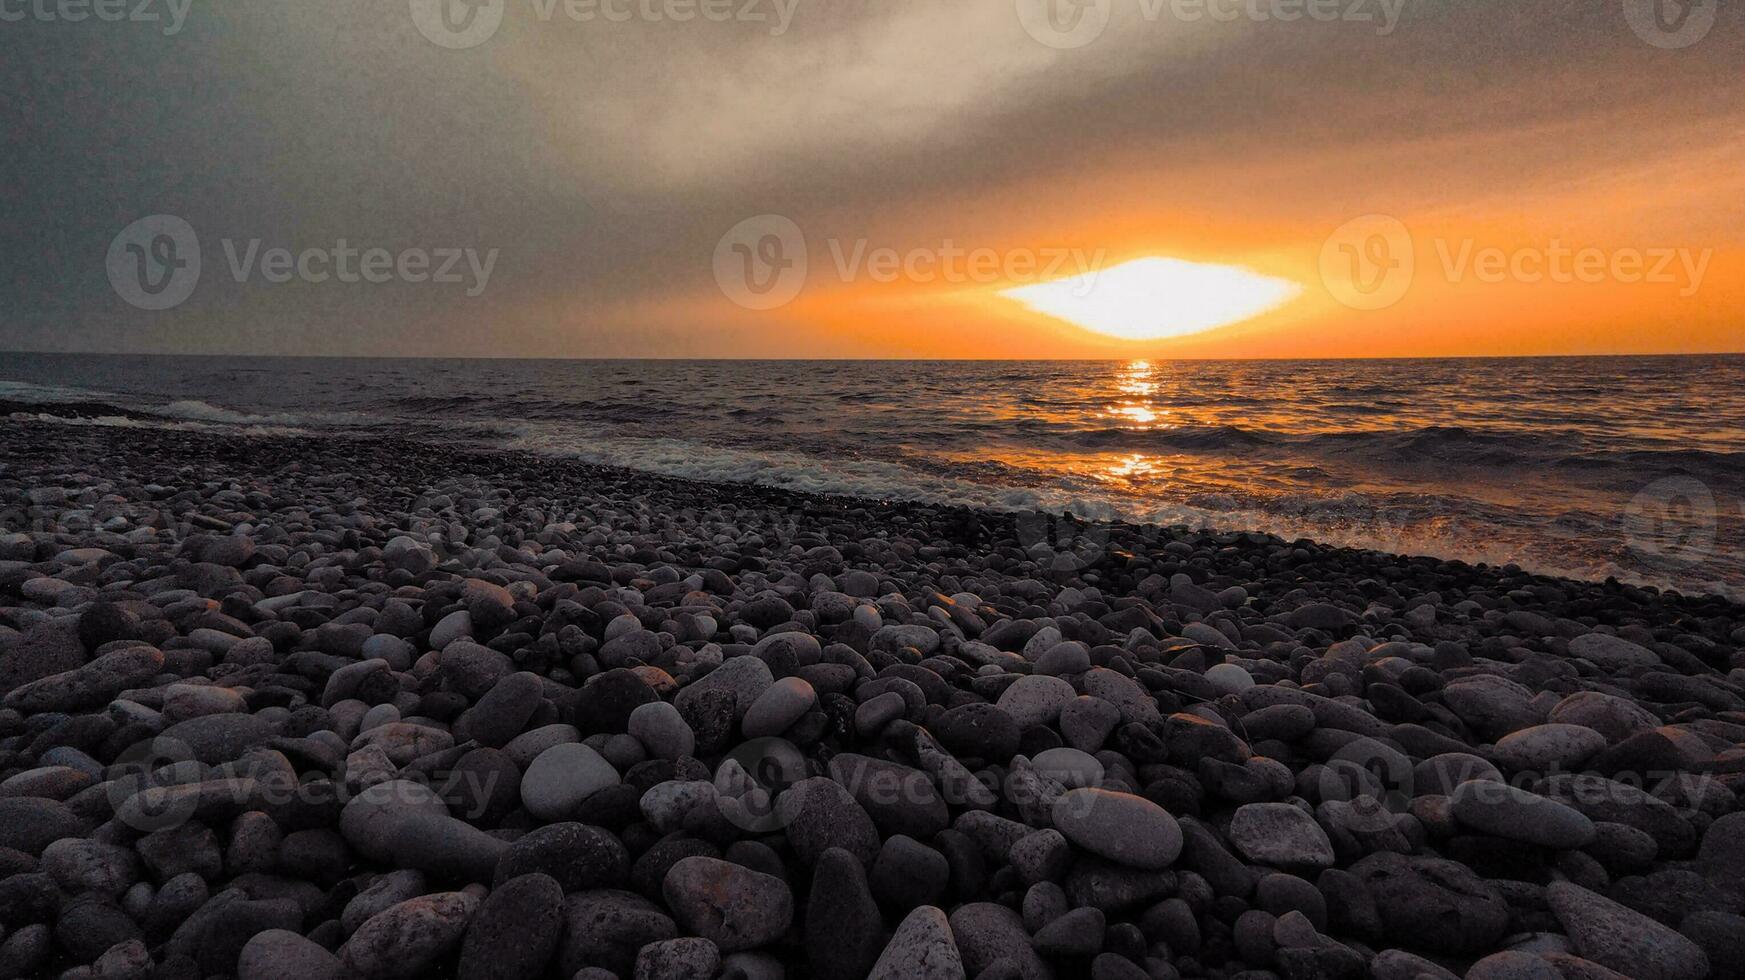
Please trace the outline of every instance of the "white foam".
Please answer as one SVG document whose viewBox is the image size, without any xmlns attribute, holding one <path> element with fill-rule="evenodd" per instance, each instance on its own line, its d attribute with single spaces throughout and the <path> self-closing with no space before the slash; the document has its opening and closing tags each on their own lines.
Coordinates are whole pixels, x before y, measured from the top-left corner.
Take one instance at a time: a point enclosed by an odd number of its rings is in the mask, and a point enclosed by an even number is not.
<svg viewBox="0 0 1745 980">
<path fill-rule="evenodd" d="M 142 419 L 119 416 L 72 417 L 42 413 L 14 412 L 7 417 L 74 426 L 152 429 L 174 431 L 190 431 L 201 432 L 234 431 L 234 427 L 221 423 L 212 423 L 189 420 L 159 419 Z M 310 436 L 318 434 L 313 430 L 301 427 L 280 425 L 250 426 L 246 431 L 252 434 L 266 436 Z"/>
<path fill-rule="evenodd" d="M 504 448 L 565 456 L 599 464 L 705 482 L 753 484 L 800 492 L 973 507 L 1000 512 L 1071 513 L 1080 518 L 1166 526 L 1269 533 L 1288 540 L 1306 538 L 1327 545 L 1501 566 L 1512 563 L 1543 575 L 1589 580 L 1615 576 L 1622 581 L 1664 587 L 1675 584 L 1659 577 L 1633 574 L 1610 563 L 1590 566 L 1535 553 L 1531 541 L 1508 541 L 1461 526 L 1439 527 L 1427 522 L 1366 521 L 1342 514 L 1330 502 L 1292 514 L 1250 507 L 1204 508 L 1180 503 L 1077 493 L 1063 488 L 1000 486 L 940 476 L 890 461 L 816 458 L 801 454 L 706 446 L 677 439 L 614 438 L 573 440 L 540 424 L 518 425 L 519 436 Z"/>
<path fill-rule="evenodd" d="M 57 404 L 79 402 L 115 402 L 124 397 L 110 392 L 71 386 L 43 385 L 22 381 L 0 380 L 0 398 L 29 402 Z"/>
<path fill-rule="evenodd" d="M 335 425 L 380 424 L 387 419 L 347 412 L 284 413 L 254 414 L 226 408 L 198 400 L 178 400 L 162 406 L 143 408 L 144 412 L 174 418 L 237 426 L 292 426 L 301 427 Z"/>
</svg>

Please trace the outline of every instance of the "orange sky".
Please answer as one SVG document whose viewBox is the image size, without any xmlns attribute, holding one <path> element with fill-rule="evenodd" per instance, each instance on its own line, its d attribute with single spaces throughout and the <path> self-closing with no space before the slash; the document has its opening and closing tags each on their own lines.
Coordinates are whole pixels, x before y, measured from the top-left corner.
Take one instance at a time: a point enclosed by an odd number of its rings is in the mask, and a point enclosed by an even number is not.
<svg viewBox="0 0 1745 980">
<path fill-rule="evenodd" d="M 849 252 L 858 238 L 807 234 L 810 269 L 800 296 L 773 311 L 746 311 L 712 288 L 688 304 L 656 303 L 653 319 L 688 313 L 758 337 L 856 355 L 932 357 L 1376 357 L 1716 352 L 1745 350 L 1745 161 L 1745 131 L 1716 130 L 1712 118 L 1629 137 L 1616 113 L 1545 128 L 1390 144 L 1385 140 L 1316 158 L 1211 160 L 1191 170 L 1122 158 L 1066 184 L 1057 177 L 980 190 L 973 200 L 925 201 L 882 215 L 864 234 L 869 246 L 935 254 L 947 237 L 958 247 L 1079 260 L 1092 258 L 1100 269 L 1150 255 L 1234 265 L 1302 284 L 1302 295 L 1270 313 L 1189 336 L 1153 341 L 1120 340 L 1037 313 L 998 293 L 1045 277 L 960 284 L 843 275 L 835 254 Z M 1323 275 L 1322 254 L 1347 220 L 1383 212 L 1407 229 L 1415 267 L 1401 297 L 1381 309 L 1354 309 L 1337 298 L 1347 284 Z M 1558 141 L 1576 144 L 1582 171 L 1533 159 Z M 1451 156 L 1474 168 L 1456 180 L 1424 160 L 1447 162 Z M 1192 203 L 1230 198 L 1232 184 L 1244 188 L 1227 211 Z M 1354 167 L 1370 171 L 1360 184 L 1349 176 Z"/>
<path fill-rule="evenodd" d="M 1397 22 L 1181 19 L 1166 0 L 1095 0 L 1112 11 L 1106 28 L 1077 47 L 1046 44 L 1016 11 L 1051 0 L 837 0 L 793 6 L 791 22 L 577 22 L 511 2 L 493 35 L 463 50 L 432 43 L 402 4 L 305 1 L 198 6 L 179 33 L 21 25 L 20 55 L 0 62 L 27 124 L 0 132 L 0 155 L 15 172 L 0 240 L 12 264 L 0 281 L 0 349 L 291 354 L 555 357 L 1336 357 L 1742 351 L 1745 336 L 1745 4 L 1723 3 L 1701 33 L 1672 40 L 1646 32 L 1617 0 L 1360 0 L 1339 9 L 1395 10 Z M 1299 285 L 1297 298 L 1253 319 L 1163 341 L 1123 341 L 1036 313 L 998 293 L 1048 276 L 1011 268 L 1017 256 L 1086 256 L 1098 270 L 1147 256 L 1245 269 Z M 227 276 L 222 242 L 271 248 L 469 249 L 501 253 L 487 289 L 399 281 L 352 286 Z M 134 309 L 117 294 L 104 259 L 120 230 L 148 215 L 176 215 L 199 233 L 206 269 L 190 298 L 168 311 Z M 729 232 L 772 214 L 792 222 L 806 246 L 807 270 L 792 301 L 749 310 L 721 288 L 722 261 L 745 263 Z M 1391 216 L 1416 262 L 1407 290 L 1383 309 L 1348 306 L 1351 254 L 1334 234 L 1366 214 Z M 1002 273 L 953 284 L 900 268 L 891 276 L 837 270 L 835 249 L 937 259 L 945 243 L 991 255 Z M 1589 281 L 1528 281 L 1555 248 L 1596 250 L 1606 271 Z M 1643 282 L 1622 262 L 1639 253 L 1672 281 Z M 1443 257 L 1502 255 L 1500 277 Z"/>
</svg>

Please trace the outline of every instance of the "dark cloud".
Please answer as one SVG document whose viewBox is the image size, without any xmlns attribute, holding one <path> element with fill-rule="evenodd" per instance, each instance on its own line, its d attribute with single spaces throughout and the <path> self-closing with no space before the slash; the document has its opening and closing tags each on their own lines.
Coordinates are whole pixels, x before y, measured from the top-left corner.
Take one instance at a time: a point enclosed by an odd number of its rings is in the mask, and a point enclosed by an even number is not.
<svg viewBox="0 0 1745 980">
<path fill-rule="evenodd" d="M 709 256 L 720 233 L 747 215 L 777 211 L 824 235 L 941 238 L 996 220 L 1048 214 L 1034 188 L 1053 187 L 1062 201 L 1094 198 L 1114 171 L 1146 182 L 1146 202 L 1242 209 L 1245 221 L 1349 213 L 1373 193 L 1454 202 L 1587 180 L 1611 141 L 1656 147 L 1655 131 L 1707 118 L 1737 131 L 1745 34 L 1733 5 L 1705 40 L 1684 50 L 1657 49 L 1633 34 L 1617 4 L 1405 0 L 1385 37 L 1376 21 L 1188 23 L 1168 13 L 1147 22 L 1137 0 L 1119 0 L 1104 36 L 1078 50 L 1054 50 L 1027 36 L 1009 0 L 800 1 L 784 31 L 777 22 L 576 21 L 537 14 L 547 0 L 510 0 L 501 30 L 478 48 L 447 50 L 422 37 L 401 0 L 196 0 L 179 33 L 142 23 L 0 22 L 0 83 L 4 83 L 0 243 L 11 267 L 0 281 L 0 348 L 520 354 L 715 353 L 718 338 L 756 338 L 687 320 L 680 299 L 711 291 Z M 223 269 L 222 238 L 271 245 L 500 250 L 490 288 L 478 298 L 428 284 L 234 283 Z M 139 216 L 179 214 L 200 232 L 207 269 L 192 300 L 161 314 L 133 310 L 111 290 L 102 257 L 115 233 Z M 1299 162 L 1319 183 L 1292 187 L 1289 174 Z M 1210 203 L 1205 190 L 1221 171 L 1233 176 Z M 1492 150 L 1463 157 L 1462 142 Z M 1383 0 L 1359 4 L 1379 17 Z"/>
</svg>

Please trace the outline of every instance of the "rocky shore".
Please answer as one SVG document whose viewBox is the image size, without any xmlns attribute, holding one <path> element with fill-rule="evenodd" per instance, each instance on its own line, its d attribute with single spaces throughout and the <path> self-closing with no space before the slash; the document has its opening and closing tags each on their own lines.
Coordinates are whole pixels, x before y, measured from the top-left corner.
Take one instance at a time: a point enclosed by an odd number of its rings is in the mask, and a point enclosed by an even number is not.
<svg viewBox="0 0 1745 980">
<path fill-rule="evenodd" d="M 283 438 L 13 419 L 0 435 L 0 977 L 316 980 L 345 977 L 922 980 L 1225 977 L 1695 980 L 1745 975 L 1745 608 L 1719 600 L 1234 533 L 1119 525 L 678 481 L 544 457 L 417 444 Z"/>
</svg>

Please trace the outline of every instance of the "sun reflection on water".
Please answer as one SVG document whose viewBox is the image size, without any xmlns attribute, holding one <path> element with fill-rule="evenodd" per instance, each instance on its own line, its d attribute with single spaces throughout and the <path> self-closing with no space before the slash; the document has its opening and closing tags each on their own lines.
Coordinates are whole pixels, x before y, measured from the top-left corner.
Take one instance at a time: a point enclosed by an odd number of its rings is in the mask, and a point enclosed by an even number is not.
<svg viewBox="0 0 1745 980">
<path fill-rule="evenodd" d="M 1122 397 L 1110 405 L 1110 414 L 1130 424 L 1147 427 L 1158 421 L 1161 416 L 1169 414 L 1168 410 L 1158 407 L 1152 400 L 1159 388 L 1152 365 L 1143 359 L 1126 364 L 1116 373 L 1114 389 Z"/>
<path fill-rule="evenodd" d="M 1149 362 L 1141 360 L 1127 364 L 1117 377 L 1117 387 L 1121 393 L 1138 397 L 1150 397 L 1156 393 L 1158 386 L 1153 377 L 1153 369 Z"/>
<path fill-rule="evenodd" d="M 1160 466 L 1156 461 L 1142 454 L 1129 454 L 1114 461 L 1108 468 L 1108 477 L 1118 482 L 1128 483 L 1157 475 Z"/>
</svg>

